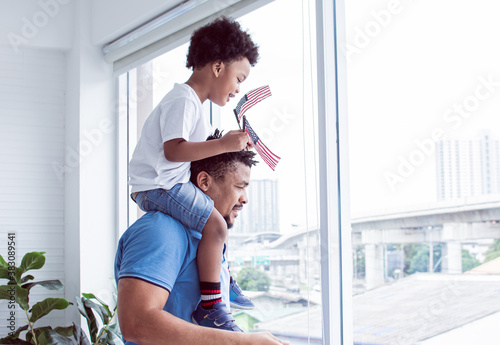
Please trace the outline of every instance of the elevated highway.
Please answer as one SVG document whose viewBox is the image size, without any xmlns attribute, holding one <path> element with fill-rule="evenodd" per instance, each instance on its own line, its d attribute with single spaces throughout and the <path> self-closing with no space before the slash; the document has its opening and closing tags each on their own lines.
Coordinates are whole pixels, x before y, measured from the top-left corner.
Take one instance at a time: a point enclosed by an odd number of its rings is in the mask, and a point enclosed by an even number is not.
<svg viewBox="0 0 500 345">
<path fill-rule="evenodd" d="M 492 196 L 452 201 L 440 202 L 409 208 L 404 208 L 359 216 L 354 216 L 351 221 L 353 245 L 365 245 L 366 275 L 366 284 L 368 289 L 383 284 L 384 280 L 384 244 L 427 243 L 431 246 L 438 243 L 442 244 L 442 273 L 457 274 L 462 273 L 462 243 L 482 239 L 500 239 L 500 196 Z"/>
</svg>

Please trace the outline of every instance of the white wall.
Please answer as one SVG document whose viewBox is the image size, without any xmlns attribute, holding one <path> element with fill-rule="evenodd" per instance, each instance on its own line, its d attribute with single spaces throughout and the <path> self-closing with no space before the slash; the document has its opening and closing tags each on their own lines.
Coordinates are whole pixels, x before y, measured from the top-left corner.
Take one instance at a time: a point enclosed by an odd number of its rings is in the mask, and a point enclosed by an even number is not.
<svg viewBox="0 0 500 345">
<path fill-rule="evenodd" d="M 0 72 L 0 85 L 11 89 L 13 84 L 9 79 L 18 80 L 36 74 L 43 75 L 43 80 L 30 84 L 30 92 L 36 95 L 43 95 L 58 85 L 62 85 L 63 108 L 61 117 L 54 120 L 62 131 L 61 140 L 50 147 L 61 155 L 50 157 L 59 168 L 58 173 L 62 175 L 63 192 L 59 209 L 46 211 L 46 207 L 52 207 L 51 198 L 40 202 L 40 208 L 31 212 L 38 214 L 59 212 L 61 216 L 61 233 L 54 235 L 64 248 L 54 264 L 59 267 L 49 279 L 61 279 L 65 285 L 64 296 L 71 301 L 82 292 L 93 292 L 110 301 L 114 289 L 113 264 L 118 232 L 116 218 L 116 147 L 115 80 L 112 74 L 112 66 L 103 61 L 101 47 L 92 43 L 91 34 L 94 21 L 91 16 L 91 3 L 85 0 L 7 0 L 2 2 L 3 9 L 0 13 L 0 55 L 9 54 L 13 61 L 21 60 L 27 50 L 34 53 L 36 63 L 29 68 L 21 66 L 17 71 L 2 63 L 0 69 L 5 68 L 9 73 Z M 48 125 L 36 101 L 21 88 L 20 93 L 27 94 L 15 99 L 21 104 L 34 109 L 37 124 Z M 29 250 L 47 251 L 54 244 L 47 232 L 40 235 L 43 240 L 38 241 L 27 232 L 23 236 L 28 236 L 30 244 Z M 22 159 L 37 156 L 36 149 L 26 146 L 13 149 L 10 143 L 7 151 L 2 151 L 1 159 L 5 161 L 5 152 L 10 152 L 12 157 Z M 18 118 L 20 114 L 2 107 L 0 117 L 1 121 Z M 5 177 L 6 185 L 11 181 L 12 187 L 21 183 L 21 171 L 16 172 Z M 75 307 L 66 312 L 66 324 L 79 320 L 79 315 Z M 0 204 L 0 215 L 11 211 L 6 204 Z M 41 186 L 47 189 L 46 180 L 36 175 Z M 12 129 L 2 125 L 2 130 Z M 2 240 L 0 250 L 4 250 Z M 51 64 L 57 67 L 47 68 Z M 45 137 L 52 138 L 50 133 Z M 3 327 L 0 336 L 4 333 Z"/>
<path fill-rule="evenodd" d="M 0 50 L 0 123 L 0 253 L 6 261 L 14 261 L 18 266 L 26 252 L 45 251 L 46 261 L 42 271 L 29 271 L 38 281 L 58 279 L 65 283 L 64 258 L 64 178 L 54 170 L 54 164 L 64 157 L 64 137 L 66 65 L 63 52 L 34 49 L 24 49 L 16 54 L 10 49 Z M 0 300 L 0 337 L 13 330 L 4 327 L 10 311 L 17 311 L 16 327 L 24 326 L 26 317 L 20 308 L 8 309 L 6 300 Z M 49 291 L 38 287 L 32 289 L 30 295 L 30 306 L 49 297 L 64 297 L 64 291 Z M 57 311 L 50 314 L 53 323 L 61 324 L 64 322 L 64 312 Z M 8 282 L 1 278 L 0 285 L 4 285 Z"/>
<path fill-rule="evenodd" d="M 117 240 L 116 213 L 116 129 L 117 125 L 115 81 L 112 72 L 112 66 L 103 61 L 101 47 L 91 44 L 91 30 L 92 24 L 90 2 L 83 0 L 75 2 L 74 45 L 68 56 L 68 88 L 70 92 L 68 102 L 67 125 L 67 147 L 78 153 L 78 163 L 71 160 L 66 162 L 71 176 L 67 184 L 67 200 L 68 212 L 78 209 L 79 215 L 71 215 L 75 226 L 67 229 L 67 233 L 79 230 L 79 242 L 71 241 L 68 245 L 79 243 L 79 250 L 81 291 L 106 294 L 113 290 L 113 264 Z"/>
<path fill-rule="evenodd" d="M 168 10 L 182 1 L 180 0 L 143 0 L 139 1 L 135 0 L 91 0 L 92 16 L 92 42 L 95 44 L 103 44 L 108 43 L 153 18 L 159 14 Z"/>
<path fill-rule="evenodd" d="M 52 48 L 68 50 L 72 47 L 73 30 L 74 26 L 73 17 L 73 9 L 78 0 L 2 0 L 2 11 L 0 15 L 0 45 L 7 45 L 14 49 L 27 46 L 45 48 Z M 103 45 L 126 33 L 178 4 L 182 0 L 144 0 L 140 1 L 132 0 L 87 0 L 91 10 L 91 23 L 89 27 L 91 31 L 91 42 L 95 45 Z"/>
<path fill-rule="evenodd" d="M 65 246 L 66 233 L 65 180 L 58 170 L 59 162 L 64 161 L 67 81 L 66 70 L 66 52 L 71 46 L 73 4 L 64 0 L 23 1 L 15 0 L 2 1 L 2 10 L 0 14 L 0 82 L 1 88 L 0 113 L 2 148 L 0 159 L 4 165 L 2 173 L 4 203 L 0 203 L 1 232 L 12 231 L 16 233 L 17 265 L 26 252 L 45 251 L 47 260 L 42 270 L 32 272 L 37 280 L 58 279 L 67 285 L 68 279 L 66 266 L 67 250 Z M 50 291 L 37 287 L 32 290 L 31 306 L 35 301 L 50 297 L 65 297 L 73 301 L 79 290 Z M 58 325 L 70 324 L 65 312 L 54 311 L 46 318 L 48 322 Z M 3 235 L 0 241 L 0 253 L 4 254 L 6 249 Z M 23 315 L 18 313 L 17 326 L 23 326 Z M 9 329 L 1 327 L 0 336 L 4 336 Z M 42 320 L 36 325 L 41 326 L 46 322 Z M 72 267 L 72 271 L 79 272 L 79 268 Z M 3 312 L 7 309 L 0 307 Z"/>
<path fill-rule="evenodd" d="M 0 15 L 0 44 L 4 49 L 8 48 L 17 53 L 20 48 L 28 47 L 63 49 L 68 50 L 71 46 L 71 26 L 74 1 L 68 0 L 39 0 L 35 1 L 21 0 L 3 0 Z"/>
</svg>

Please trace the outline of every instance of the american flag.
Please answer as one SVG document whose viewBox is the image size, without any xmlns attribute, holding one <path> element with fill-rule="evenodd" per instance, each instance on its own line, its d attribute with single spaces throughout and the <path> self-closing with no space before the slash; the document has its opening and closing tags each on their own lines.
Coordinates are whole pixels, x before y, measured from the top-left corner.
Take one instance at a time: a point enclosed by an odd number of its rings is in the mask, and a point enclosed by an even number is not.
<svg viewBox="0 0 500 345">
<path fill-rule="evenodd" d="M 239 122 L 246 111 L 257 103 L 270 96 L 271 96 L 271 92 L 269 87 L 270 86 L 266 85 L 253 90 L 244 95 L 238 103 L 234 111 L 237 118 Z"/>
<path fill-rule="evenodd" d="M 243 127 L 247 133 L 250 137 L 257 152 L 270 168 L 274 171 L 276 166 L 281 158 L 270 151 L 260 139 L 254 131 L 247 120 L 245 115 L 243 118 Z"/>
</svg>

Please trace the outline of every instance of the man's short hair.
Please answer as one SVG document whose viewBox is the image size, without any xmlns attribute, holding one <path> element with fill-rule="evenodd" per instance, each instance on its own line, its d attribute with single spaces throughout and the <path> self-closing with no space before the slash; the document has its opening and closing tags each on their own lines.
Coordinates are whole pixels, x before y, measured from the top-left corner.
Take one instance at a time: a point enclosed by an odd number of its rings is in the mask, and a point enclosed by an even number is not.
<svg viewBox="0 0 500 345">
<path fill-rule="evenodd" d="M 237 168 L 237 163 L 244 164 L 250 168 L 258 163 L 254 158 L 256 154 L 252 151 L 242 150 L 243 151 L 232 152 L 228 152 L 196 161 L 191 162 L 191 182 L 197 186 L 197 177 L 200 172 L 205 171 L 216 181 L 223 179 L 227 173 L 235 171 Z M 216 129 L 213 135 L 209 136 L 206 140 L 220 139 L 223 133 Z"/>
<path fill-rule="evenodd" d="M 209 63 L 220 61 L 227 63 L 246 57 L 249 61 L 251 66 L 254 66 L 259 58 L 258 47 L 252 40 L 249 34 L 242 30 L 239 23 L 226 17 L 222 16 L 212 22 L 198 29 L 192 34 L 188 51 L 186 67 L 194 69 L 198 67 L 202 67 Z"/>
</svg>

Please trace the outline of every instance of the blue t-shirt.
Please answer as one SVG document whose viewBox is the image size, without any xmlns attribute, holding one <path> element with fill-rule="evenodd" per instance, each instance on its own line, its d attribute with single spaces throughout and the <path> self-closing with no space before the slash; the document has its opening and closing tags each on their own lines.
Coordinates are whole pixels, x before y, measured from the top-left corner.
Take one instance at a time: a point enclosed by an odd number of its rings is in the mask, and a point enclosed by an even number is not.
<svg viewBox="0 0 500 345">
<path fill-rule="evenodd" d="M 197 248 L 201 238 L 201 233 L 191 230 L 187 230 L 181 223 L 167 215 L 160 212 L 150 212 L 139 219 L 123 234 L 119 242 L 115 259 L 115 278 L 117 285 L 119 279 L 125 277 L 133 277 L 141 279 L 168 290 L 170 294 L 166 304 L 163 309 L 168 312 L 191 323 L 191 315 L 200 300 L 199 282 L 196 261 Z M 229 273 L 227 263 L 223 255 L 221 274 L 222 299 L 229 308 Z"/>
</svg>

